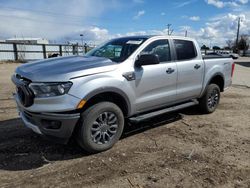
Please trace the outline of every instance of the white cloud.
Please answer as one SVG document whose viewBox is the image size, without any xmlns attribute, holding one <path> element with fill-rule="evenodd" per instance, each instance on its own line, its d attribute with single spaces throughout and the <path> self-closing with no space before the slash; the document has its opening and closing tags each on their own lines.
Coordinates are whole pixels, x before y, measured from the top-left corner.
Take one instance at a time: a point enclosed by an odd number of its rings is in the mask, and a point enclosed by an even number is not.
<svg viewBox="0 0 250 188">
<path fill-rule="evenodd" d="M 205 22 L 205 26 L 199 29 L 193 29 L 192 27 L 188 26 L 182 26 L 174 30 L 173 35 L 175 35 L 184 36 L 186 31 L 187 31 L 188 36 L 196 39 L 200 45 L 204 44 L 208 46 L 212 45 L 213 46 L 215 45 L 223 47 L 227 44 L 224 43 L 229 39 L 233 40 L 236 38 L 237 26 L 237 22 L 239 17 L 241 17 L 242 22 L 241 23 L 241 30 L 240 34 L 246 34 L 250 35 L 250 12 L 243 12 L 240 14 L 234 14 L 230 13 L 222 15 L 219 15 L 210 19 L 206 24 Z M 120 34 L 112 37 L 122 36 L 145 35 L 167 35 L 167 29 L 162 29 L 164 30 L 149 30 L 130 32 L 124 34 Z"/>
<path fill-rule="evenodd" d="M 84 42 L 94 42 L 97 44 L 105 40 L 116 37 L 131 35 L 167 35 L 167 29 L 159 30 L 142 30 L 118 34 L 111 33 L 107 28 L 98 26 L 96 23 L 104 12 L 113 10 L 119 8 L 121 0 L 113 0 L 108 3 L 104 0 L 81 0 L 63 1 L 65 2 L 60 4 L 61 0 L 53 0 L 55 1 L 44 0 L 43 4 L 50 4 L 47 8 L 40 7 L 41 3 L 40 2 L 33 6 L 31 10 L 19 9 L 10 9 L 0 6 L 0 34 L 1 38 L 14 37 L 12 36 L 25 37 L 41 37 L 55 40 L 62 39 L 69 41 L 81 42 L 80 34 L 84 35 Z M 178 28 L 174 28 L 174 35 L 180 35 L 184 36 L 186 29 L 188 32 L 188 36 L 196 38 L 200 43 L 209 44 L 210 42 L 216 45 L 224 46 L 226 39 L 234 39 L 236 36 L 238 16 L 240 16 L 242 20 L 241 25 L 241 34 L 250 34 L 250 11 L 246 12 L 241 11 L 239 14 L 234 13 L 230 13 L 216 16 L 207 21 L 201 29 L 193 29 L 188 26 Z M 232 6 L 226 3 L 235 3 L 240 6 L 250 2 L 247 0 L 230 0 L 226 1 L 218 0 L 205 0 L 208 2 L 217 2 L 219 7 Z M 195 21 L 201 20 L 199 16 L 183 16 L 183 18 Z M 146 13 L 145 10 L 139 10 L 133 19 L 138 19 Z M 196 1 L 187 1 L 181 6 L 183 6 Z M 15 2 L 18 3 L 12 7 L 18 7 L 19 0 Z M 165 12 L 160 13 L 162 16 L 166 15 Z M 219 5 L 221 1 L 223 5 Z"/>
<path fill-rule="evenodd" d="M 206 3 L 210 5 L 212 5 L 218 8 L 231 7 L 236 8 L 234 7 L 239 7 L 243 5 L 248 3 L 248 0 L 233 0 L 229 1 L 215 0 L 205 0 Z"/>
<path fill-rule="evenodd" d="M 175 5 L 175 8 L 181 8 L 185 6 L 189 5 L 196 2 L 197 1 L 199 0 L 189 0 L 187 1 L 175 3 L 176 7 Z"/>
<path fill-rule="evenodd" d="M 243 12 L 240 14 L 234 14 L 230 13 L 222 15 L 219 15 L 210 19 L 205 25 L 205 27 L 203 27 L 197 30 L 194 30 L 190 28 L 190 34 L 189 36 L 196 38 L 199 42 L 208 45 L 212 42 L 212 45 L 217 45 L 222 47 L 225 45 L 225 41 L 229 39 L 233 40 L 236 38 L 236 34 L 238 25 L 238 19 L 240 16 L 242 21 L 241 24 L 240 34 L 250 34 L 250 12 Z"/>
<path fill-rule="evenodd" d="M 91 29 L 95 23 L 105 11 L 108 11 L 119 8 L 121 0 L 113 0 L 108 3 L 104 0 L 79 0 L 63 1 L 63 3 L 59 0 L 50 1 L 48 0 L 44 0 L 43 3 L 36 1 L 32 2 L 32 9 L 28 9 L 18 8 L 19 7 L 25 7 L 25 2 L 16 1 L 10 4 L 10 9 L 7 4 L 6 7 L 2 6 L 0 8 L 0 37 L 5 38 L 16 36 L 21 37 L 41 37 L 55 40 L 56 39 L 64 38 L 64 36 L 67 36 L 82 28 Z"/>
<path fill-rule="evenodd" d="M 145 14 L 145 11 L 143 10 L 139 11 L 137 13 L 133 18 L 135 20 L 139 19 L 139 18 Z"/>
<path fill-rule="evenodd" d="M 209 5 L 213 5 L 218 8 L 223 8 L 224 6 L 224 2 L 223 2 L 219 0 L 207 0 L 207 2 Z"/>
<path fill-rule="evenodd" d="M 110 37 L 109 31 L 106 29 L 101 28 L 97 27 L 86 27 L 88 28 L 83 28 L 74 32 L 74 33 L 69 36 L 69 40 L 71 35 L 72 38 L 74 38 L 74 36 L 80 36 L 80 34 L 83 34 L 83 38 L 85 42 L 92 42 L 99 43 L 108 40 Z M 76 42 L 78 41 L 79 42 L 77 39 Z"/>
<path fill-rule="evenodd" d="M 242 4 L 246 4 L 250 1 L 248 0 L 238 0 L 238 2 L 240 2 Z"/>
<path fill-rule="evenodd" d="M 188 18 L 192 21 L 199 21 L 200 19 L 200 17 L 198 16 L 192 16 Z"/>
</svg>

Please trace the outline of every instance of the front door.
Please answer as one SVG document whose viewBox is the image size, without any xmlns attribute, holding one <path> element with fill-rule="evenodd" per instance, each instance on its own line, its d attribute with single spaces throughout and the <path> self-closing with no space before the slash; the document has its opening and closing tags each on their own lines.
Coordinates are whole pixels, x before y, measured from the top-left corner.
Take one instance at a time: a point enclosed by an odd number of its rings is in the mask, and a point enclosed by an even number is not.
<svg viewBox="0 0 250 188">
<path fill-rule="evenodd" d="M 162 107 L 172 103 L 176 100 L 176 94 L 177 70 L 176 63 L 171 61 L 170 48 L 168 40 L 158 40 L 149 44 L 140 54 L 156 54 L 159 58 L 160 64 L 150 65 L 143 66 L 139 68 L 135 68 L 135 75 L 136 79 L 132 82 L 136 97 L 136 108 L 137 112 L 140 112 L 154 109 Z"/>
</svg>

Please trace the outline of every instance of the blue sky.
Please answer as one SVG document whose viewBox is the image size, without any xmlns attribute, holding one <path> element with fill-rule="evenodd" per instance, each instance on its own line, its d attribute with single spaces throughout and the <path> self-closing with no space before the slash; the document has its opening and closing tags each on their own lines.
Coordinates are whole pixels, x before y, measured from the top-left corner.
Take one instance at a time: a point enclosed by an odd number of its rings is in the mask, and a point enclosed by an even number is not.
<svg viewBox="0 0 250 188">
<path fill-rule="evenodd" d="M 84 41 L 96 44 L 108 39 L 121 36 L 147 34 L 167 34 L 167 23 L 172 24 L 173 35 L 184 35 L 186 29 L 188 32 L 188 36 L 196 38 L 200 44 L 224 46 L 226 40 L 235 38 L 237 26 L 237 18 L 241 17 L 241 34 L 250 34 L 250 2 L 247 0 L 178 0 L 174 1 L 166 0 L 159 0 L 157 1 L 149 0 L 73 0 L 69 1 L 65 0 L 35 0 L 0 0 L 0 39 L 12 37 L 43 37 L 55 41 L 65 42 L 66 41 L 80 41 L 79 33 L 84 34 Z"/>
</svg>

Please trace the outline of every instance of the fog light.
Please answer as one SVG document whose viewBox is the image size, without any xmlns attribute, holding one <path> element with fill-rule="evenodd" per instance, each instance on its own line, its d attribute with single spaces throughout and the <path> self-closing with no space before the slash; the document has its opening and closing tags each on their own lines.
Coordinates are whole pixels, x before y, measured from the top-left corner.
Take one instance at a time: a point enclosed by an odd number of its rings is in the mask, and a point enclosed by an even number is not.
<svg viewBox="0 0 250 188">
<path fill-rule="evenodd" d="M 44 128 L 49 129 L 60 129 L 61 125 L 61 122 L 60 121 L 52 120 L 44 120 L 44 118 L 41 122 Z"/>
</svg>

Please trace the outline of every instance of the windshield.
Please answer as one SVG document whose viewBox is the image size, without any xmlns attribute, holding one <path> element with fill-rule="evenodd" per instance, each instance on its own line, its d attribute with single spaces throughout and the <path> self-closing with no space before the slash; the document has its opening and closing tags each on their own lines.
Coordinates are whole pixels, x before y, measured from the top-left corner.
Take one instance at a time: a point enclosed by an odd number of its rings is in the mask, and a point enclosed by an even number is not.
<svg viewBox="0 0 250 188">
<path fill-rule="evenodd" d="M 143 38 L 127 37 L 129 38 L 124 38 L 114 39 L 92 50 L 85 55 L 88 56 L 92 56 L 109 58 L 111 60 L 115 62 L 121 62 L 127 59 L 141 44 L 147 40 L 147 38 Z"/>
</svg>

